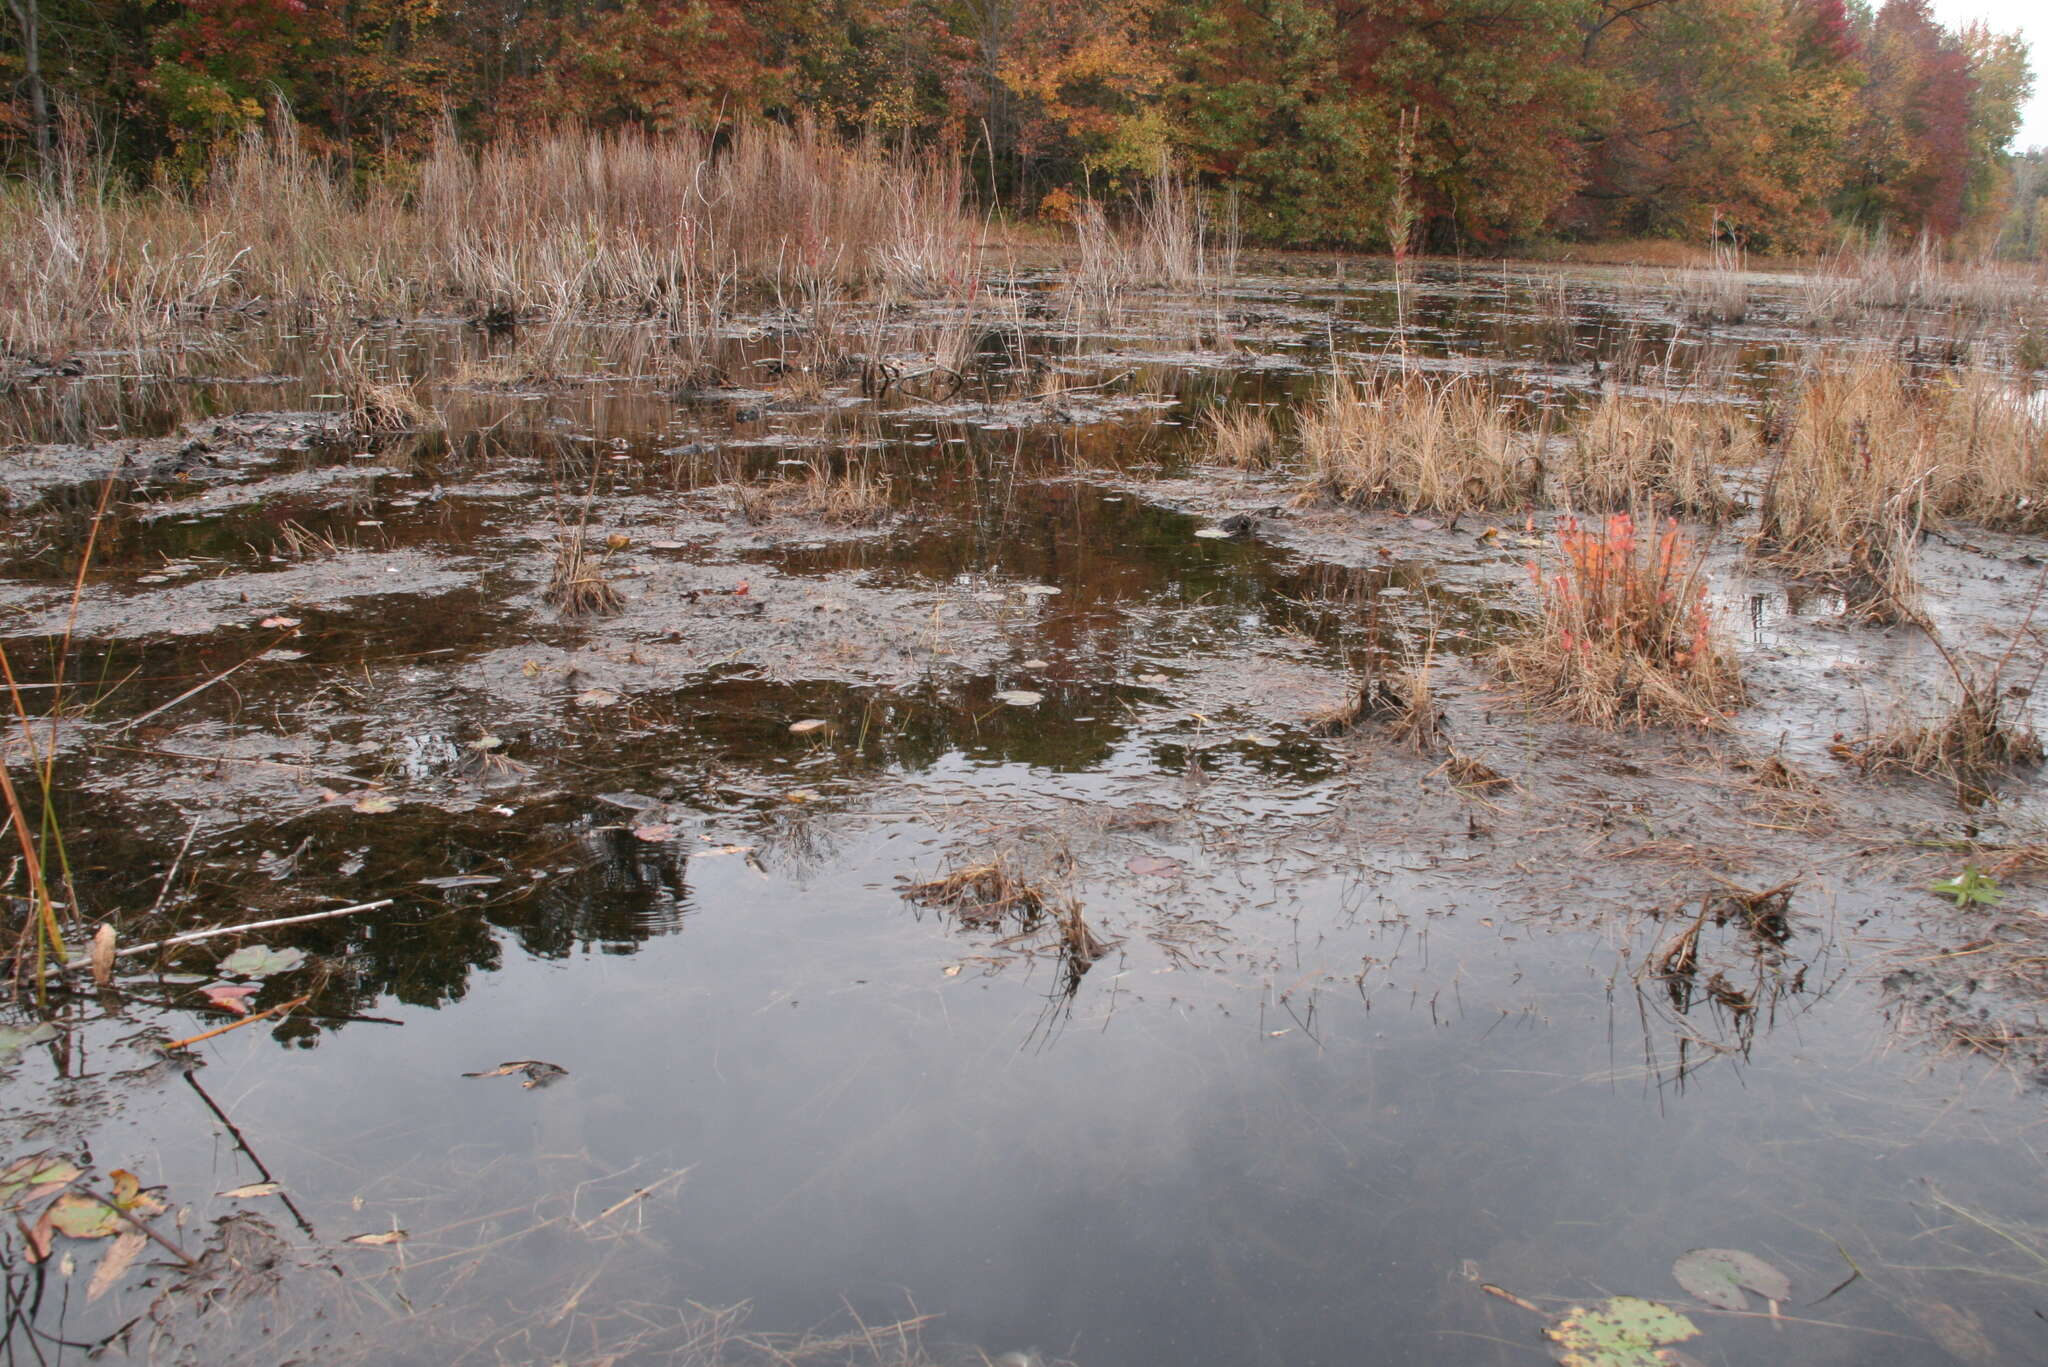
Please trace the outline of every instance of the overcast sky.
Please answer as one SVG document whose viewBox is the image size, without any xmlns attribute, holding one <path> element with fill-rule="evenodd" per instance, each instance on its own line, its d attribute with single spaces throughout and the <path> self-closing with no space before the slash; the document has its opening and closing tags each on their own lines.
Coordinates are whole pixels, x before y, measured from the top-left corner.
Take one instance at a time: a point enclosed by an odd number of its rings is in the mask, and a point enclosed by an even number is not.
<svg viewBox="0 0 2048 1367">
<path fill-rule="evenodd" d="M 2019 32 L 2029 45 L 2029 63 L 2035 74 L 2035 88 L 2014 143 L 2015 150 L 2048 145 L 2048 82 L 2043 79 L 2044 58 L 2048 58 L 2048 4 L 2041 0 L 1932 0 L 1932 10 L 1944 24 L 1953 27 L 1974 20 L 1985 20 L 1996 32 Z"/>
</svg>

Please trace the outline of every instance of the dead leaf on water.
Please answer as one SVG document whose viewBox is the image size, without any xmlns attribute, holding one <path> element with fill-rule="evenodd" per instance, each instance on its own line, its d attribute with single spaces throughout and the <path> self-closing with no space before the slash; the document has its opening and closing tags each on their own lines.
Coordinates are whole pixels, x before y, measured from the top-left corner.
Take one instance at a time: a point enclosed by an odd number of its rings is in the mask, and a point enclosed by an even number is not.
<svg viewBox="0 0 2048 1367">
<path fill-rule="evenodd" d="M 301 625 L 301 619 L 285 616 L 277 615 L 263 618 L 258 625 L 266 629 L 282 629 L 295 628 Z"/>
<path fill-rule="evenodd" d="M 88 1285 L 87 1302 L 95 1301 L 116 1284 L 148 1244 L 147 1236 L 131 1228 L 119 1234 L 102 1258 Z"/>
<path fill-rule="evenodd" d="M 792 723 L 788 729 L 793 734 L 807 734 L 826 728 L 830 724 L 826 719 L 810 718 Z"/>
<path fill-rule="evenodd" d="M 33 1154 L 17 1160 L 0 1170 L 0 1208 L 24 1205 L 60 1190 L 84 1174 L 83 1170 L 66 1160 L 53 1158 L 45 1154 Z"/>
<path fill-rule="evenodd" d="M 636 839 L 649 843 L 662 843 L 672 840 L 676 834 L 675 827 L 664 824 L 650 824 L 633 828 L 632 833 Z"/>
<path fill-rule="evenodd" d="M 364 792 L 355 798 L 352 805 L 356 812 L 366 814 L 385 814 L 397 810 L 396 802 L 384 794 L 376 792 Z"/>
<path fill-rule="evenodd" d="M 574 700 L 578 706 L 593 708 L 604 707 L 617 703 L 620 695 L 608 689 L 594 687 L 577 694 Z"/>
<path fill-rule="evenodd" d="M 1127 868 L 1131 873 L 1143 877 L 1170 877 L 1178 874 L 1182 867 L 1179 861 L 1159 855 L 1141 854 L 1127 860 Z"/>
<path fill-rule="evenodd" d="M 261 944 L 246 946 L 223 959 L 218 966 L 219 971 L 230 976 L 261 979 L 293 971 L 303 965 L 307 958 L 305 951 L 289 947 L 278 951 Z"/>
<path fill-rule="evenodd" d="M 212 984 L 201 989 L 201 993 L 211 1005 L 228 1010 L 238 1015 L 247 1015 L 250 1009 L 246 999 L 260 992 L 259 986 L 251 985 Z"/>
<path fill-rule="evenodd" d="M 252 1199 L 277 1195 L 282 1189 L 281 1184 L 273 1181 L 265 1181 L 242 1186 L 217 1193 L 219 1197 L 230 1199 Z"/>
<path fill-rule="evenodd" d="M 1202 528 L 1194 532 L 1194 537 L 1206 539 L 1227 539 L 1228 533 L 1219 528 Z"/>
<path fill-rule="evenodd" d="M 1696 1248 L 1681 1255 L 1672 1266 L 1673 1277 L 1684 1289 L 1711 1305 L 1731 1311 L 1747 1310 L 1749 1304 L 1743 1290 L 1753 1291 L 1772 1303 L 1789 1300 L 1792 1288 L 1784 1273 L 1758 1256 L 1738 1249 Z"/>
<path fill-rule="evenodd" d="M 1042 702 L 1044 697 L 1042 693 L 1029 690 L 1006 690 L 993 695 L 996 700 L 1011 706 L 1025 707 L 1034 706 Z"/>
<path fill-rule="evenodd" d="M 345 1243 L 363 1246 L 388 1246 L 403 1242 L 409 1235 L 402 1229 L 394 1229 L 384 1232 L 355 1235 L 344 1239 Z"/>
</svg>

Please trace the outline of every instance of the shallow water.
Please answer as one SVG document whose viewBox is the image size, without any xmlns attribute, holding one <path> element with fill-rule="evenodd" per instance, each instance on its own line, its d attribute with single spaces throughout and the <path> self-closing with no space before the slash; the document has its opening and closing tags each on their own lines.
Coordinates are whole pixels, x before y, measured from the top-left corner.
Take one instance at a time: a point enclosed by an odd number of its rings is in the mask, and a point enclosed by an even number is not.
<svg viewBox="0 0 2048 1367">
<path fill-rule="evenodd" d="M 460 387 L 458 366 L 497 344 L 431 320 L 375 334 L 373 363 L 430 378 L 448 433 L 363 439 L 287 422 L 198 473 L 122 485 L 70 603 L 110 441 L 171 435 L 218 414 L 332 409 L 308 339 L 262 330 L 183 364 L 255 383 L 153 379 L 111 356 L 104 377 L 43 381 L 11 397 L 8 427 L 34 442 L 97 442 L 20 471 L 4 553 L 5 643 L 17 679 L 42 681 L 68 621 L 73 701 L 55 770 L 70 869 L 90 915 L 162 909 L 124 937 L 391 897 L 390 907 L 273 933 L 311 963 L 264 985 L 257 1008 L 310 996 L 298 1014 L 200 1043 L 191 1078 L 151 1063 L 150 1044 L 229 1022 L 194 992 L 215 973 L 211 947 L 62 1006 L 65 1037 L 27 1052 L 7 1086 L 11 1153 L 51 1147 L 163 1184 L 179 1241 L 199 1247 L 231 1209 L 259 1210 L 292 1246 L 279 1296 L 200 1313 L 160 1267 L 87 1304 L 92 1248 L 69 1279 L 11 1262 L 11 1350 L 60 1357 L 149 1313 L 131 1348 L 273 1362 L 292 1352 L 380 1361 L 742 1359 L 691 1307 L 749 1304 L 753 1329 L 833 1332 L 925 1315 L 924 1348 L 943 1362 L 1029 1348 L 1083 1365 L 1538 1361 L 1545 1312 L 1626 1293 L 1692 1306 L 1669 1265 L 1695 1246 L 1749 1249 L 1791 1275 L 1783 1316 L 1695 1309 L 1697 1361 L 1899 1364 L 2030 1361 L 2044 1311 L 2041 1093 L 2013 1070 L 1943 1053 L 1887 978 L 1894 948 L 1955 917 L 1868 832 L 1953 833 L 1972 821 L 1925 792 L 1854 787 L 1839 838 L 1795 834 L 1748 814 L 1685 740 L 1595 736 L 1538 723 L 1492 692 L 1471 654 L 1516 617 L 1525 550 L 1424 520 L 1309 527 L 1286 516 L 1287 478 L 1191 468 L 1207 406 L 1290 403 L 1339 355 L 1500 367 L 1524 393 L 1576 403 L 1627 353 L 1747 404 L 1801 337 L 1762 284 L 1751 317 L 1717 329 L 1601 274 L 1549 279 L 1444 271 L 1402 291 L 1299 264 L 1198 303 L 1138 299 L 1115 324 L 1051 317 L 988 335 L 969 396 L 827 386 L 827 403 L 775 412 L 749 396 L 685 403 L 640 340 L 584 338 L 579 380 L 508 392 Z M 1791 589 L 1730 576 L 1718 588 L 1763 680 L 1752 740 L 1817 754 L 1856 702 L 1828 671 L 1917 668 L 1910 646 L 1842 631 Z M 1366 668 L 1435 649 L 1454 738 L 1518 780 L 1515 792 L 1460 793 L 1427 756 L 1318 727 Z M 1092 965 L 1062 954 L 1046 922 L 986 924 L 904 897 L 905 885 L 1000 853 L 1111 944 Z M 1706 921 L 1700 951 L 1746 1006 L 1647 979 L 1644 962 L 1726 877 L 1756 888 L 1800 878 L 1784 944 Z M 888 514 L 872 526 L 740 513 L 734 490 L 801 478 L 812 459 L 888 478 Z M 543 601 L 554 539 L 586 499 L 624 612 L 566 621 Z M 729 380 L 771 396 L 788 337 L 769 320 L 721 353 Z M 1997 621 L 2024 578 L 1958 560 L 1957 621 Z M 568 1070 L 547 1087 L 472 1074 L 521 1059 Z M 1260 519 L 1251 537 L 1197 538 L 1226 508 Z M 270 1176 L 283 1196 L 213 1196 Z M 1039 398 L 1047 366 L 1071 392 Z"/>
</svg>

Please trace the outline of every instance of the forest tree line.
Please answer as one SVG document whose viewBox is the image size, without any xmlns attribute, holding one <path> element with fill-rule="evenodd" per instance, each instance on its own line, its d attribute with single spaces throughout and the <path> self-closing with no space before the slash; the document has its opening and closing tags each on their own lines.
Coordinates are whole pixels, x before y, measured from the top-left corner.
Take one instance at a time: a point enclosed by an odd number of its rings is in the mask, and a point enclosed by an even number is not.
<svg viewBox="0 0 2048 1367">
<path fill-rule="evenodd" d="M 225 143 L 289 106 L 307 140 L 357 177 L 403 177 L 425 146 L 450 124 L 465 138 L 512 137 L 550 124 L 725 127 L 750 118 L 804 120 L 960 159 L 979 197 L 1020 217 L 1061 218 L 1084 197 L 1113 200 L 1171 158 L 1256 242 L 1386 249 L 1396 232 L 1431 250 L 1484 250 L 1540 237 L 1721 239 L 1772 252 L 1823 249 L 1846 229 L 1984 248 L 2021 219 L 2032 244 L 2036 182 L 2008 151 L 2033 78 L 2018 37 L 1937 23 L 1924 0 L 1239 0 L 194 0 L 8 0 L 0 67 L 0 165 L 22 180 L 83 158 L 126 183 L 196 181 Z"/>
</svg>

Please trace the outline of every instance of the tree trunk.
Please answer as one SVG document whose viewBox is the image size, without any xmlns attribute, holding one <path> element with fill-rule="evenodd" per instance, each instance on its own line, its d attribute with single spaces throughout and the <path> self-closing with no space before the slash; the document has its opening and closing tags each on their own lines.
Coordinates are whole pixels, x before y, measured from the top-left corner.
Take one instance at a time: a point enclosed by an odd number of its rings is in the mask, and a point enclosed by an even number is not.
<svg viewBox="0 0 2048 1367">
<path fill-rule="evenodd" d="M 51 125 L 47 93 L 42 77 L 39 28 L 40 14 L 39 0 L 7 0 L 21 30 L 24 59 L 24 80 L 30 103 L 32 139 L 40 182 L 46 189 L 53 183 L 54 167 L 51 145 Z"/>
</svg>

